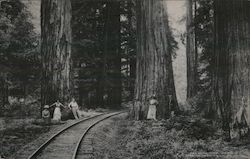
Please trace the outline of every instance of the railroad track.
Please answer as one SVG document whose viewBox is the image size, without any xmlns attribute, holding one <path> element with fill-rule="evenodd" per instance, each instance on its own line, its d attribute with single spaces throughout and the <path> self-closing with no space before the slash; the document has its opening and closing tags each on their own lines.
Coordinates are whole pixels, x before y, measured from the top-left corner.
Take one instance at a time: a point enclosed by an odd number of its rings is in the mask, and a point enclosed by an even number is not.
<svg viewBox="0 0 250 159">
<path fill-rule="evenodd" d="M 97 124 L 109 118 L 120 114 L 125 113 L 126 112 L 117 112 L 113 113 L 106 113 L 91 117 L 86 119 L 80 120 L 80 121 L 69 126 L 63 129 L 51 137 L 28 157 L 28 159 L 76 159 L 82 142 L 87 135 L 90 130 Z"/>
</svg>

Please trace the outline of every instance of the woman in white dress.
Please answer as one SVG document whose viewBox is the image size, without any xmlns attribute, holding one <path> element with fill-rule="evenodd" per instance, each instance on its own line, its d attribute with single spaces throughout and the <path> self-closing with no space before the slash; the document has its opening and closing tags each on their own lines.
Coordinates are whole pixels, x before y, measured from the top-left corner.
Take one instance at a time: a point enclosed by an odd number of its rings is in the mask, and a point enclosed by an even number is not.
<svg viewBox="0 0 250 159">
<path fill-rule="evenodd" d="M 55 106 L 54 112 L 53 115 L 53 119 L 51 120 L 60 121 L 61 119 L 61 115 L 62 117 L 61 111 L 61 107 L 65 107 L 64 108 L 66 107 L 61 103 L 60 103 L 58 99 L 56 102 L 51 105 L 50 106 L 50 107 Z"/>
<path fill-rule="evenodd" d="M 154 94 L 151 99 L 149 101 L 149 108 L 147 116 L 147 120 L 148 119 L 158 120 L 156 118 L 156 109 L 158 102 L 156 99 L 156 97 Z"/>
<path fill-rule="evenodd" d="M 81 116 L 80 112 L 79 107 L 75 99 L 73 97 L 72 99 L 68 106 L 72 111 L 73 115 L 74 115 L 75 119 L 79 119 Z"/>
</svg>

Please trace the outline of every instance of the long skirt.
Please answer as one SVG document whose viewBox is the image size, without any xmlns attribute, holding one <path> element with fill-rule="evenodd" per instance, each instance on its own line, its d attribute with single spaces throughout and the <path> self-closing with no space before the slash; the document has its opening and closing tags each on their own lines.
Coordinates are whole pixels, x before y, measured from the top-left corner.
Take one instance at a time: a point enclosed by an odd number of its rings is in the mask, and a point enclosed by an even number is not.
<svg viewBox="0 0 250 159">
<path fill-rule="evenodd" d="M 149 105 L 149 111 L 148 109 L 147 119 L 151 119 L 156 120 L 156 105 Z"/>
<path fill-rule="evenodd" d="M 73 114 L 75 119 L 79 119 L 81 117 L 80 110 L 77 108 L 72 108 L 72 112 Z"/>
<path fill-rule="evenodd" d="M 53 120 L 60 121 L 61 119 L 61 112 L 60 108 L 56 107 L 54 111 L 53 118 Z"/>
</svg>

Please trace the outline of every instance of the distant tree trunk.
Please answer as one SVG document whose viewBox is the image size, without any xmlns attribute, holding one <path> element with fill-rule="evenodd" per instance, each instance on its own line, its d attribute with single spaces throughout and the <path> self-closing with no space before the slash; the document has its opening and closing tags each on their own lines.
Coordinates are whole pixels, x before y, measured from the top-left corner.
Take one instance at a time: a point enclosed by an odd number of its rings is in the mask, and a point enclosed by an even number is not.
<svg viewBox="0 0 250 159">
<path fill-rule="evenodd" d="M 106 76 L 107 78 L 105 86 L 107 91 L 108 97 L 108 105 L 112 106 L 113 108 L 116 107 L 120 107 L 121 103 L 121 94 L 122 90 L 121 77 L 121 65 L 120 34 L 120 3 L 117 1 L 111 1 L 107 2 L 105 26 L 105 44 L 104 57 L 106 69 Z"/>
<path fill-rule="evenodd" d="M 133 24 L 133 20 L 134 12 L 133 14 L 134 8 L 134 0 L 129 0 L 128 3 L 128 7 L 129 11 L 128 16 L 128 20 L 129 24 L 128 24 L 130 28 L 129 37 L 130 35 L 129 39 L 128 44 L 130 48 L 129 55 L 129 80 L 130 94 L 131 100 L 134 96 L 134 88 L 136 73 L 136 59 L 135 52 L 136 48 L 134 46 L 134 42 L 133 35 L 136 28 L 135 28 Z"/>
<path fill-rule="evenodd" d="M 3 106 L 9 103 L 8 100 L 9 91 L 7 78 L 7 73 L 1 73 L 1 98 L 2 104 L 1 102 L 2 106 Z"/>
<path fill-rule="evenodd" d="M 220 109 L 223 124 L 223 128 L 227 133 L 227 138 L 233 137 L 237 133 L 233 127 L 235 123 L 235 119 L 237 118 L 237 113 L 244 109 L 245 116 L 239 120 L 245 120 L 246 124 L 249 128 L 250 122 L 250 85 L 249 87 L 250 79 L 250 44 L 250 29 L 249 31 L 250 19 L 249 2 L 246 0 L 215 0 L 215 28 L 216 32 L 215 37 L 215 57 L 214 61 L 216 68 L 214 73 L 213 86 L 214 103 L 216 107 Z"/>
<path fill-rule="evenodd" d="M 191 98 L 196 95 L 197 91 L 197 51 L 195 35 L 194 16 L 194 12 L 193 5 L 195 2 L 193 3 L 193 0 L 187 0 L 187 19 L 186 23 L 187 35 L 186 47 L 187 65 L 187 99 Z"/>
<path fill-rule="evenodd" d="M 107 70 L 103 67 L 105 67 L 104 60 L 102 65 L 99 65 L 102 67 L 99 67 L 98 75 L 97 80 L 98 81 L 97 84 L 98 85 L 96 89 L 97 95 L 97 105 L 100 107 L 105 107 L 104 98 L 103 100 L 104 94 L 104 87 L 105 81 L 104 77 L 105 77 L 104 71 Z"/>
<path fill-rule="evenodd" d="M 4 98 L 3 100 L 4 93 L 3 95 L 4 91 L 4 83 L 1 77 L 0 80 L 0 115 L 4 114 L 3 113 L 4 103 Z"/>
<path fill-rule="evenodd" d="M 45 104 L 50 104 L 58 99 L 62 102 L 68 102 L 71 95 L 72 87 L 72 77 L 71 72 L 72 68 L 71 59 L 71 44 L 72 40 L 71 33 L 71 4 L 69 0 L 42 0 L 41 7 L 41 44 L 42 66 L 42 77 L 41 98 L 41 102 L 42 106 Z"/>
<path fill-rule="evenodd" d="M 136 74 L 136 58 L 130 58 L 130 67 L 129 65 L 130 69 L 130 77 L 128 78 L 130 78 L 129 82 L 130 80 L 130 85 L 128 86 L 130 86 L 131 100 L 134 96 L 134 92 L 135 88 L 134 89 Z"/>
<path fill-rule="evenodd" d="M 4 84 L 4 80 L 3 82 L 2 74 L 0 74 L 0 115 L 2 112 L 4 104 L 2 103 L 4 103 L 3 100 Z"/>
<path fill-rule="evenodd" d="M 142 109 L 144 118 L 146 117 L 148 110 L 148 102 L 150 97 L 155 94 L 159 103 L 157 110 L 157 118 L 165 118 L 169 117 L 171 110 L 177 111 L 178 107 L 173 76 L 173 72 L 171 54 L 170 49 L 168 43 L 168 35 L 169 29 L 168 18 L 167 13 L 164 7 L 163 1 L 146 0 L 148 1 L 137 1 L 137 67 L 136 72 L 135 95 L 135 99 L 140 101 L 142 104 Z M 171 96 L 173 105 L 172 108 L 169 107 L 170 96 Z"/>
<path fill-rule="evenodd" d="M 7 78 L 7 74 L 5 73 L 0 73 L 0 114 L 4 113 L 2 112 L 3 108 L 7 103 L 8 105 L 8 87 Z"/>
</svg>

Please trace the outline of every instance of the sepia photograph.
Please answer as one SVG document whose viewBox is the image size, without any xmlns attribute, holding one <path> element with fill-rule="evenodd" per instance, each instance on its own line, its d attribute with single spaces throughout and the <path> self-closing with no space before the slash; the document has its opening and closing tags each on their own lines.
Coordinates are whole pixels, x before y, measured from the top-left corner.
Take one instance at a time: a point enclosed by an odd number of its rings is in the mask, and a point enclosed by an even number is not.
<svg viewBox="0 0 250 159">
<path fill-rule="evenodd" d="M 0 0 L 0 159 L 250 159 L 250 0 Z"/>
</svg>

